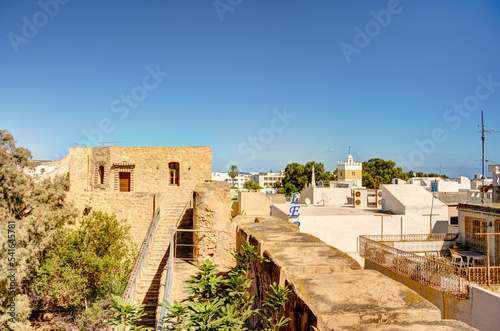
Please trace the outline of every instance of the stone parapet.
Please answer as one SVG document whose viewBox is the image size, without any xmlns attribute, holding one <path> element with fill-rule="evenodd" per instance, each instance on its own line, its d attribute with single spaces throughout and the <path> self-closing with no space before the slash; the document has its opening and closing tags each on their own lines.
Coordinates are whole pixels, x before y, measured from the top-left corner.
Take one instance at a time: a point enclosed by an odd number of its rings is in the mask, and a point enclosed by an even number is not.
<svg viewBox="0 0 500 331">
<path fill-rule="evenodd" d="M 298 227 L 286 221 L 271 217 L 255 217 L 255 223 L 238 225 L 237 248 L 247 241 L 258 247 L 259 253 L 269 260 L 254 262 L 249 275 L 254 279 L 250 290 L 255 294 L 255 308 L 261 308 L 271 284 L 276 283 L 289 286 L 292 290 L 284 314 L 292 319 L 283 330 L 401 330 L 411 325 L 415 330 L 434 330 L 436 326 L 444 330 L 460 329 L 473 330 L 461 322 L 443 321 L 439 310 L 416 293 L 405 286 L 375 271 L 362 269 L 356 261 L 343 252 L 326 244 L 316 237 L 298 232 Z M 263 323 L 258 317 L 250 321 L 253 328 Z"/>
</svg>

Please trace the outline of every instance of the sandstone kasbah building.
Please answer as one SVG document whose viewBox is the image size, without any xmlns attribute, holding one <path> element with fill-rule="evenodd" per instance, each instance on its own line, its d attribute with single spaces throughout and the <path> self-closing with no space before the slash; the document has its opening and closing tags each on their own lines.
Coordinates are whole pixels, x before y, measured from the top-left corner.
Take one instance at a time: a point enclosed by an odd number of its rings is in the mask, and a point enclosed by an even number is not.
<svg viewBox="0 0 500 331">
<path fill-rule="evenodd" d="M 157 208 L 160 207 L 164 216 L 171 207 L 178 205 L 184 205 L 190 201 L 192 192 L 197 184 L 211 179 L 212 163 L 212 147 L 201 146 L 183 147 L 155 147 L 105 146 L 103 147 L 71 147 L 69 155 L 69 169 L 70 187 L 69 198 L 73 201 L 80 212 L 99 210 L 104 212 L 116 214 L 119 219 L 127 219 L 134 240 L 138 243 L 142 241 Z"/>
</svg>

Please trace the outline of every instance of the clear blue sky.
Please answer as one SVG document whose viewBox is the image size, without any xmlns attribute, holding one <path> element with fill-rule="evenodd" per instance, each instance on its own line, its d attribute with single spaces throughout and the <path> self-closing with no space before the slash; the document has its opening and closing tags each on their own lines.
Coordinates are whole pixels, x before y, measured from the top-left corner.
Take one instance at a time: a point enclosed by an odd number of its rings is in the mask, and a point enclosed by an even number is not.
<svg viewBox="0 0 500 331">
<path fill-rule="evenodd" d="M 315 160 L 333 171 L 338 161 L 345 159 L 350 144 L 355 160 L 362 161 L 375 157 L 394 160 L 406 170 L 438 171 L 441 163 L 443 172 L 453 177 L 480 171 L 480 110 L 484 109 L 487 128 L 500 127 L 500 1 L 299 1 L 229 0 L 207 1 L 85 1 L 51 0 L 31 1 L 1 0 L 0 5 L 0 127 L 10 130 L 22 146 L 29 148 L 37 159 L 50 159 L 53 152 L 63 156 L 74 143 L 100 141 L 205 141 L 213 148 L 213 171 L 225 171 L 230 163 L 237 163 L 241 171 L 283 169 L 287 163 Z M 500 134 L 487 136 L 487 158 L 500 161 Z"/>
</svg>

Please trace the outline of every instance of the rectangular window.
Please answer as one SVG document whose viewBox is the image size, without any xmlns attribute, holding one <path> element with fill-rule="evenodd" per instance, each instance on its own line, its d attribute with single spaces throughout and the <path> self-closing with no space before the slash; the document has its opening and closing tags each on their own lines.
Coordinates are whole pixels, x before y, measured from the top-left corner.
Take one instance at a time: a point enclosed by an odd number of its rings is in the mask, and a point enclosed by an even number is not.
<svg viewBox="0 0 500 331">
<path fill-rule="evenodd" d="M 485 233 L 487 230 L 487 224 L 485 220 L 472 218 L 470 217 L 465 217 L 465 243 L 471 250 L 475 250 L 481 252 L 486 253 L 486 236 L 476 236 L 475 233 Z"/>
<path fill-rule="evenodd" d="M 119 172 L 119 191 L 124 192 L 130 192 L 131 184 L 131 173 L 129 172 Z"/>
<path fill-rule="evenodd" d="M 352 176 L 355 176 L 356 174 L 356 172 L 354 170 L 352 173 Z"/>
<path fill-rule="evenodd" d="M 179 163 L 177 162 L 172 162 L 170 163 L 169 164 L 170 182 L 171 185 L 179 185 Z"/>
</svg>

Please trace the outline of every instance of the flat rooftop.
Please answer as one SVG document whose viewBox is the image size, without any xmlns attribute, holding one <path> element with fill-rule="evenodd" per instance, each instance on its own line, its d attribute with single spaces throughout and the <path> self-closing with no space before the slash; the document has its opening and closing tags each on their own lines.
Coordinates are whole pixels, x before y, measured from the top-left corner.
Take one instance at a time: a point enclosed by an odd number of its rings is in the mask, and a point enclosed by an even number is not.
<svg viewBox="0 0 500 331">
<path fill-rule="evenodd" d="M 299 204 L 300 208 L 301 207 L 299 212 L 301 216 L 318 216 L 341 215 L 363 215 L 367 216 L 382 213 L 389 215 L 394 215 L 375 208 L 355 208 L 351 206 L 319 205 L 311 205 L 307 206 L 304 204 Z M 290 208 L 293 206 L 297 206 L 289 203 L 284 204 L 275 204 L 279 209 L 288 214 L 290 214 Z"/>
</svg>

